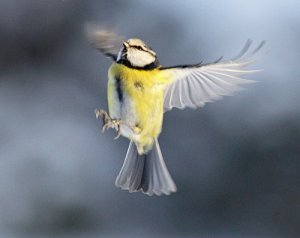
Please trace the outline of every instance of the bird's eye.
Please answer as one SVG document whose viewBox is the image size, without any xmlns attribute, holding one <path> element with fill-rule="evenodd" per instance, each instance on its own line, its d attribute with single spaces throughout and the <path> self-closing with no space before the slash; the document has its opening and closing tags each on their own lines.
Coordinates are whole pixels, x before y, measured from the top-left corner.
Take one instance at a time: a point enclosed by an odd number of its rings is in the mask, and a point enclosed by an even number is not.
<svg viewBox="0 0 300 238">
<path fill-rule="evenodd" d="M 143 50 L 144 49 L 140 46 L 135 47 L 139 50 Z"/>
</svg>

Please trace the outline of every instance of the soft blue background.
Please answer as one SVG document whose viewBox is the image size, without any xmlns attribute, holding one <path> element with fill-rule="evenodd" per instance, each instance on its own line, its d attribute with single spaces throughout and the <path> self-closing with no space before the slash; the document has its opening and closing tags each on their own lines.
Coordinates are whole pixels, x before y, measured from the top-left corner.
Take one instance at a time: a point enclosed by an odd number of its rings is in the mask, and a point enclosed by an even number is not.
<svg viewBox="0 0 300 238">
<path fill-rule="evenodd" d="M 32 0 L 0 0 L 0 237 L 79 237 L 215 237 L 219 238 L 252 237 L 300 237 L 300 69 L 300 2 L 295 0 L 277 1 L 260 0 L 196 1 L 160 1 Z M 237 54 L 247 39 L 251 38 L 257 43 L 264 39 L 268 42 L 259 55 L 255 67 L 265 70 L 249 77 L 260 82 L 233 97 L 211 104 L 200 110 L 175 110 L 165 115 L 164 129 L 160 139 L 162 150 L 170 171 L 178 186 L 178 193 L 168 197 L 148 197 L 142 194 L 130 194 L 115 187 L 114 180 L 122 164 L 128 144 L 127 139 L 113 140 L 113 133 L 101 134 L 93 112 L 96 107 L 106 108 L 106 92 L 107 70 L 111 62 L 89 47 L 83 34 L 83 25 L 91 20 L 111 26 L 125 36 L 142 38 L 157 52 L 162 65 L 210 62 L 223 55 L 229 58 Z"/>
</svg>

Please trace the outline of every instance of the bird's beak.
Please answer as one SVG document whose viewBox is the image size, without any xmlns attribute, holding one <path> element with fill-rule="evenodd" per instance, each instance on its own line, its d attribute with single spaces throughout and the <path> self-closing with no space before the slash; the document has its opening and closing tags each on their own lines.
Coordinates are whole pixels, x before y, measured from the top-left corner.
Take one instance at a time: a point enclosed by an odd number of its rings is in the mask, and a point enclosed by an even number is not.
<svg viewBox="0 0 300 238">
<path fill-rule="evenodd" d="M 128 48 L 129 46 L 129 45 L 125 40 L 123 43 L 124 48 Z"/>
</svg>

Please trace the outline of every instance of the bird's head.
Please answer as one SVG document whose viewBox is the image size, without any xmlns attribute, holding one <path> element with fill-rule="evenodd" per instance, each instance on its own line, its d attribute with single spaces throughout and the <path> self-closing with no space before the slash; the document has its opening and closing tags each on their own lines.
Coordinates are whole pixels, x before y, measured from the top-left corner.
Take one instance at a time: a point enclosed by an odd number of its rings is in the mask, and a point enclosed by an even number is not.
<svg viewBox="0 0 300 238">
<path fill-rule="evenodd" d="M 141 40 L 136 38 L 132 39 L 130 39 L 124 42 L 122 47 L 119 52 L 117 60 L 117 62 L 133 68 L 150 69 L 155 68 L 159 66 L 159 63 L 156 56 L 156 53 Z"/>
</svg>

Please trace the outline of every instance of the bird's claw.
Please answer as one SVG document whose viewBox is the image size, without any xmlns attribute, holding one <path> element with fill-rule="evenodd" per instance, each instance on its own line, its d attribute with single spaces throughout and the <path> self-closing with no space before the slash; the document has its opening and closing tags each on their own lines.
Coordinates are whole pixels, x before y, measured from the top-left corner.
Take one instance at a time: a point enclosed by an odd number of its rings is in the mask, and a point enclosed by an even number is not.
<svg viewBox="0 0 300 238">
<path fill-rule="evenodd" d="M 116 128 L 117 134 L 114 138 L 114 140 L 116 140 L 121 136 L 120 123 L 118 124 L 118 128 L 117 130 Z"/>
<path fill-rule="evenodd" d="M 121 120 L 117 119 L 113 119 L 109 116 L 107 112 L 101 109 L 95 109 L 95 114 L 97 119 L 99 119 L 100 116 L 102 119 L 102 133 L 103 133 L 107 130 L 111 128 L 115 129 L 117 132 L 117 136 L 113 139 L 118 139 L 121 135 L 120 125 L 122 122 Z"/>
</svg>

